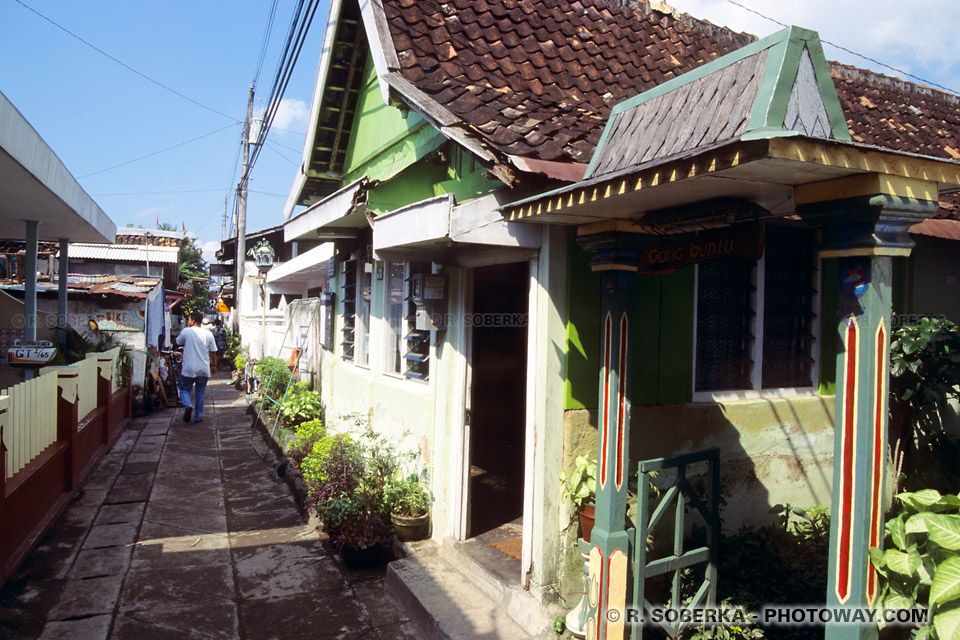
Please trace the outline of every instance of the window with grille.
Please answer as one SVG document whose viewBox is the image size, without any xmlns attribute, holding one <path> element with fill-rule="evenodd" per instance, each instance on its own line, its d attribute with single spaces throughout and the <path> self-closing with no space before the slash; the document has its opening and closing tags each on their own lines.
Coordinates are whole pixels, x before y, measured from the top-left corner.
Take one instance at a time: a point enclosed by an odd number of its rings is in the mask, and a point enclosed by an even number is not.
<svg viewBox="0 0 960 640">
<path fill-rule="evenodd" d="M 701 263 L 698 272 L 696 360 L 697 361 L 695 391 L 738 390 L 751 388 L 754 313 L 754 263 L 748 260 L 725 259 Z"/>
<path fill-rule="evenodd" d="M 810 231 L 769 225 L 766 230 L 762 371 L 762 388 L 810 387 L 813 383 L 812 377 L 815 315 L 814 306 L 816 293 L 815 274 L 814 240 Z"/>
<path fill-rule="evenodd" d="M 759 261 L 728 259 L 700 263 L 697 268 L 697 295 L 694 392 L 733 392 L 811 388 L 814 384 L 818 294 L 818 265 L 813 231 L 807 229 L 769 224 L 765 226 L 765 251 Z"/>
<path fill-rule="evenodd" d="M 404 357 L 405 366 L 404 374 L 406 378 L 424 381 L 429 380 L 430 331 L 417 329 L 416 315 L 417 311 L 417 306 L 414 299 L 423 294 L 416 290 L 416 286 L 422 286 L 422 277 L 430 272 L 430 263 L 411 263 L 407 280 L 407 295 L 405 301 L 406 312 L 404 319 L 407 332 L 405 336 L 406 350 Z M 420 285 L 416 284 L 414 275 L 420 274 Z"/>
<path fill-rule="evenodd" d="M 403 359 L 406 350 L 404 337 L 405 321 L 404 315 L 406 264 L 401 262 L 391 262 L 387 264 L 386 308 L 387 324 L 384 367 L 385 372 L 399 375 L 403 373 Z"/>
<path fill-rule="evenodd" d="M 343 325 L 341 329 L 342 336 L 341 341 L 342 357 L 346 360 L 353 361 L 355 356 L 356 326 L 357 315 L 356 311 L 357 295 L 357 259 L 348 259 L 341 263 L 341 272 L 342 280 L 341 291 L 343 310 Z"/>
</svg>

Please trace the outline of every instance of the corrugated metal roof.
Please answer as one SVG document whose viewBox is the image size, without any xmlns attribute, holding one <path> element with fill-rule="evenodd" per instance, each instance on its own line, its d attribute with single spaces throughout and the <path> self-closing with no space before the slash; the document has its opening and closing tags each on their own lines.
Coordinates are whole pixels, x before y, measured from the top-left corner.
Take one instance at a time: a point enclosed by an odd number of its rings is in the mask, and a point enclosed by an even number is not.
<svg viewBox="0 0 960 640">
<path fill-rule="evenodd" d="M 916 234 L 924 235 L 946 239 L 960 241 L 960 221 L 948 219 L 928 219 L 910 227 L 909 232 Z"/>
<path fill-rule="evenodd" d="M 178 260 L 179 249 L 175 247 L 123 245 L 86 244 L 79 243 L 70 245 L 68 250 L 70 258 L 140 262 L 146 262 L 149 256 L 150 262 L 176 264 Z"/>
</svg>

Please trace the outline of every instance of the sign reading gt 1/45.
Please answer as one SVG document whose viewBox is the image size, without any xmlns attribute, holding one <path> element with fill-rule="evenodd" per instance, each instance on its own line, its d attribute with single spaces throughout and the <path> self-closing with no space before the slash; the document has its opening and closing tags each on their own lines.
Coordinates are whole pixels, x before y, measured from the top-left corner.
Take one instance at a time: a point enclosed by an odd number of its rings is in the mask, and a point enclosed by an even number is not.
<svg viewBox="0 0 960 640">
<path fill-rule="evenodd" d="M 17 340 L 12 347 L 8 349 L 8 364 L 11 366 L 41 366 L 49 363 L 55 356 L 57 349 L 50 341 L 38 341 L 24 342 Z"/>
</svg>

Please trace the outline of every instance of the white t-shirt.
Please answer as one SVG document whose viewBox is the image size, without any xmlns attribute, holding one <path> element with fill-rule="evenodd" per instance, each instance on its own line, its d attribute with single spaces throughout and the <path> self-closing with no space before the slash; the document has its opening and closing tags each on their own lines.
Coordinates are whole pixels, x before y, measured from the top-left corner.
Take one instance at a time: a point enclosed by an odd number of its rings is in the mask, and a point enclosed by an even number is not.
<svg viewBox="0 0 960 640">
<path fill-rule="evenodd" d="M 211 331 L 194 326 L 185 328 L 178 336 L 176 340 L 177 344 L 183 346 L 183 355 L 180 375 L 188 377 L 210 377 L 210 366 L 209 353 L 217 351 L 216 343 Z"/>
</svg>

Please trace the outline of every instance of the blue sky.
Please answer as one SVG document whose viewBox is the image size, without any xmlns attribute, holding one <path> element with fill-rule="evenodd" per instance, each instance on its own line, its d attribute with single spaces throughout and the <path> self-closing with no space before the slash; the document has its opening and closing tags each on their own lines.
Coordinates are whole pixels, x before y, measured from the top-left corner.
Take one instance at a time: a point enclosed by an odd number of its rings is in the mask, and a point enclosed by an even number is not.
<svg viewBox="0 0 960 640">
<path fill-rule="evenodd" d="M 179 97 L 109 59 L 15 1 L 5 0 L 0 7 L 0 89 L 44 138 L 86 190 L 119 227 L 131 223 L 153 228 L 158 220 L 184 227 L 210 248 L 220 242 L 225 194 L 232 214 L 233 193 L 239 178 L 239 152 L 249 84 L 253 81 L 271 3 L 242 0 L 190 2 L 179 0 L 124 2 L 22 0 L 28 6 L 137 71 L 189 98 Z M 253 170 L 248 203 L 248 231 L 281 224 L 283 205 L 300 159 L 328 9 L 325 1 L 318 10 L 273 128 Z M 285 0 L 278 3 L 273 32 L 257 86 L 256 107 L 262 109 L 271 89 L 295 3 Z"/>
<path fill-rule="evenodd" d="M 186 226 L 209 250 L 220 243 L 225 194 L 231 214 L 238 175 L 241 125 L 271 2 L 246 0 L 146 0 L 135 2 L 28 0 L 20 1 L 133 69 L 189 98 L 177 96 L 95 51 L 14 0 L 0 3 L 0 89 L 33 125 L 87 191 L 119 226 L 130 223 L 151 227 L 159 221 Z M 822 38 L 946 87 L 960 90 L 960 64 L 952 43 L 960 18 L 958 0 L 916 0 L 908 5 L 900 0 L 806 0 L 800 2 L 736 0 L 781 22 L 819 30 Z M 266 228 L 282 223 L 282 208 L 300 159 L 328 9 L 325 1 L 318 10 L 277 119 L 251 176 L 247 230 Z M 727 0 L 674 0 L 675 9 L 725 26 L 763 36 L 782 28 Z M 274 26 L 257 87 L 257 107 L 262 109 L 271 87 L 295 2 L 279 1 Z M 827 57 L 895 76 L 899 73 L 826 45 Z"/>
</svg>

